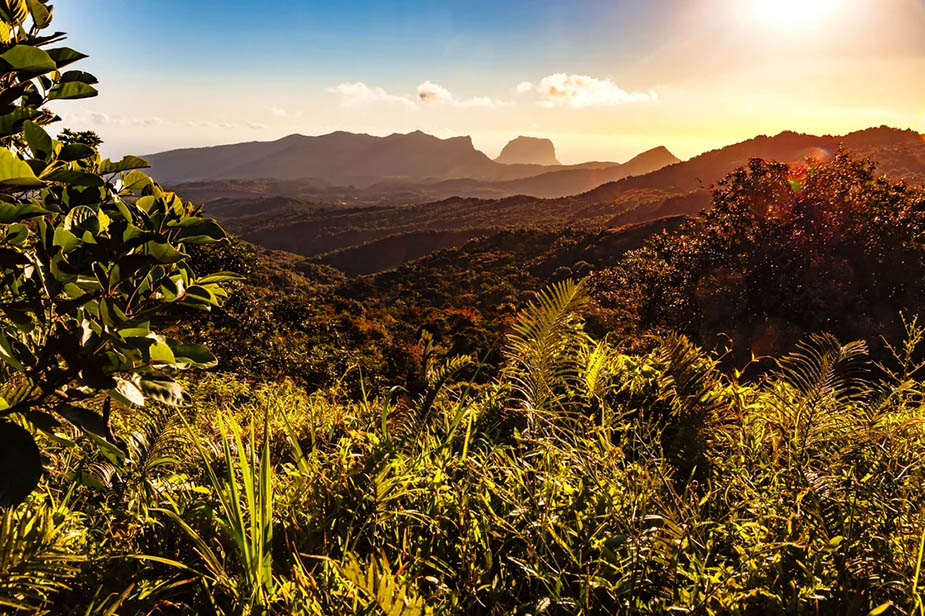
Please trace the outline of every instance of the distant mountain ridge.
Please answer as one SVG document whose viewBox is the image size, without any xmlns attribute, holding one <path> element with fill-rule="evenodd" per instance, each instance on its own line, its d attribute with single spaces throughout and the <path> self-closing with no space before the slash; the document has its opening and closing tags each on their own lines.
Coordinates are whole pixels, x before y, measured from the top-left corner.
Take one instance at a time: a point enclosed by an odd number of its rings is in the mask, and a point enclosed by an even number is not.
<svg viewBox="0 0 925 616">
<path fill-rule="evenodd" d="M 587 163 L 565 166 L 556 161 L 552 141 L 520 137 L 511 142 L 507 158 L 555 161 L 555 165 L 497 162 L 476 149 L 468 136 L 443 139 L 418 131 L 405 134 L 396 133 L 383 137 L 339 131 L 319 136 L 290 135 L 272 142 L 251 142 L 202 148 L 188 148 L 154 154 L 147 157 L 152 166 L 151 174 L 162 183 L 172 185 L 233 180 L 310 181 L 318 186 L 368 188 L 375 185 L 380 192 L 418 190 L 425 199 L 438 199 L 457 195 L 437 185 L 441 182 L 463 180 L 461 196 L 505 196 L 516 193 L 519 187 L 500 184 L 538 176 L 551 171 L 573 171 L 572 176 L 561 176 L 550 192 L 537 187 L 550 182 L 542 179 L 536 186 L 526 183 L 523 188 L 530 196 L 549 197 L 585 191 L 601 183 L 634 173 L 645 173 L 678 160 L 663 148 L 650 151 L 658 153 L 633 160 L 625 173 L 614 171 L 622 166 L 616 163 Z M 610 168 L 602 181 L 595 183 L 596 169 Z"/>
<path fill-rule="evenodd" d="M 842 136 L 818 136 L 787 132 L 772 136 L 760 136 L 649 172 L 606 183 L 580 194 L 554 199 L 541 199 L 522 195 L 499 199 L 455 198 L 412 205 L 385 205 L 373 207 L 323 206 L 285 199 L 259 200 L 228 197 L 206 204 L 206 212 L 224 222 L 230 230 L 257 244 L 300 254 L 356 272 L 370 272 L 391 267 L 403 259 L 421 255 L 412 245 L 449 247 L 462 244 L 467 238 L 496 229 L 531 226 L 550 228 L 570 227 L 595 230 L 647 223 L 669 217 L 692 215 L 711 205 L 710 186 L 753 157 L 796 163 L 808 154 L 825 155 L 844 145 L 852 155 L 877 160 L 879 173 L 918 184 L 925 184 L 925 139 L 914 131 L 882 127 L 858 131 Z M 583 170 L 606 174 L 608 167 L 590 167 Z M 542 175 L 554 177 L 563 171 Z M 658 150 L 651 156 L 664 156 Z"/>
</svg>

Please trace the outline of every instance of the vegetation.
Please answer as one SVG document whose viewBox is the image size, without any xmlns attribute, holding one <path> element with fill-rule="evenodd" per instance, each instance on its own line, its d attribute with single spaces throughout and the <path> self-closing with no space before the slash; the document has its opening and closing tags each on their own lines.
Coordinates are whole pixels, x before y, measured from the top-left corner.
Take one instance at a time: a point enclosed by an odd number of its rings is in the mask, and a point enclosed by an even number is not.
<svg viewBox="0 0 925 616">
<path fill-rule="evenodd" d="M 52 9 L 40 0 L 3 0 L 1 99 L 0 200 L 0 359 L 4 361 L 0 434 L 0 605 L 3 612 L 39 614 L 669 614 L 925 614 L 925 328 L 921 321 L 923 190 L 875 177 L 871 166 L 840 154 L 832 163 L 801 169 L 755 161 L 718 187 L 715 208 L 677 230 L 678 220 L 660 222 L 665 232 L 638 247 L 651 228 L 597 234 L 574 230 L 509 230 L 375 276 L 349 279 L 325 265 L 226 241 L 220 228 L 136 169 L 142 160 L 100 161 L 96 135 L 66 131 L 55 140 L 43 129 L 55 119 L 43 106 L 51 99 L 90 95 L 91 75 L 57 70 L 77 52 L 41 49 L 61 36 L 42 37 Z M 794 345 L 766 358 L 720 356 L 699 346 L 720 331 L 732 334 L 734 354 L 771 318 L 794 324 Z M 217 364 L 219 371 L 182 372 Z"/>
<path fill-rule="evenodd" d="M 706 345 L 716 346 L 718 333 L 729 338 L 742 363 L 752 354 L 779 353 L 811 333 L 831 332 L 845 339 L 865 339 L 879 346 L 880 335 L 895 342 L 902 335 L 901 311 L 925 306 L 925 288 L 919 283 L 925 274 L 925 189 L 875 176 L 873 163 L 853 160 L 841 151 L 832 162 L 796 168 L 756 159 L 721 182 L 714 194 L 714 206 L 679 232 L 657 236 L 597 280 L 604 304 L 627 314 L 632 328 L 680 330 Z"/>
</svg>

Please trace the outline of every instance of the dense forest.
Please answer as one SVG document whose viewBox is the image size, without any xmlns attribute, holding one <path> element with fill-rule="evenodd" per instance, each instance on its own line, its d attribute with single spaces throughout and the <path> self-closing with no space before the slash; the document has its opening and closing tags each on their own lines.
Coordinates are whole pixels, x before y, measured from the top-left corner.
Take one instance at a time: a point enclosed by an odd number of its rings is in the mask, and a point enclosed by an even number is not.
<svg viewBox="0 0 925 616">
<path fill-rule="evenodd" d="M 795 165 L 754 158 L 711 189 L 711 206 L 696 215 L 673 215 L 601 228 L 566 224 L 483 229 L 460 244 L 362 277 L 319 259 L 257 247 L 229 234 L 194 205 L 150 178 L 142 158 L 102 159 L 96 134 L 60 129 L 48 103 L 95 96 L 96 78 L 70 66 L 85 56 L 61 44 L 46 0 L 6 0 L 0 6 L 0 612 L 27 614 L 498 614 L 925 614 L 925 326 L 919 318 L 925 299 L 925 188 L 878 174 L 876 163 L 841 149 L 831 159 Z"/>
</svg>

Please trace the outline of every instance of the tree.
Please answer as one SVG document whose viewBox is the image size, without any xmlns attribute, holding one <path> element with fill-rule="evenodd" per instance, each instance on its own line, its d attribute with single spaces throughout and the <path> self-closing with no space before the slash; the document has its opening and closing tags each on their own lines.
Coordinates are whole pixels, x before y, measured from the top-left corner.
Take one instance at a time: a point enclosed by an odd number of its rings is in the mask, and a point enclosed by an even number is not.
<svg viewBox="0 0 925 616">
<path fill-rule="evenodd" d="M 205 347 L 176 341 L 163 333 L 183 313 L 172 308 L 179 305 L 205 310 L 220 304 L 226 294 L 221 285 L 236 276 L 222 272 L 199 278 L 187 262 L 189 246 L 221 241 L 226 234 L 214 221 L 201 217 L 199 209 L 158 185 L 139 169 L 149 166 L 143 159 L 129 155 L 117 162 L 101 158 L 95 133 L 66 131 L 54 140 L 43 127 L 59 120 L 46 106 L 49 102 L 95 97 L 97 80 L 87 72 L 63 69 L 86 56 L 58 43 L 65 38 L 62 33 L 45 34 L 52 20 L 52 6 L 45 0 L 1 0 L 0 5 L 0 360 L 0 447 L 0 504 L 16 503 L 36 486 L 41 472 L 38 449 L 32 436 L 36 431 L 55 432 L 62 422 L 70 422 L 99 443 L 111 455 L 118 455 L 118 440 L 108 424 L 113 402 L 140 406 L 149 401 L 181 406 L 187 395 L 168 374 L 169 370 L 213 366 L 215 359 Z"/>
<path fill-rule="evenodd" d="M 636 327 L 644 331 L 671 329 L 687 334 L 709 347 L 719 342 L 718 334 L 732 340 L 740 361 L 755 355 L 783 352 L 809 334 L 831 332 L 843 339 L 866 339 L 876 352 L 881 335 L 896 342 L 904 335 L 900 311 L 918 310 L 925 300 L 921 279 L 925 274 L 925 190 L 876 176 L 873 163 L 855 160 L 842 151 L 832 161 L 817 164 L 791 165 L 754 160 L 722 181 L 713 195 L 714 206 L 676 232 L 654 236 L 642 249 L 630 253 L 617 267 L 599 277 L 597 284 L 606 305 L 627 311 Z"/>
</svg>

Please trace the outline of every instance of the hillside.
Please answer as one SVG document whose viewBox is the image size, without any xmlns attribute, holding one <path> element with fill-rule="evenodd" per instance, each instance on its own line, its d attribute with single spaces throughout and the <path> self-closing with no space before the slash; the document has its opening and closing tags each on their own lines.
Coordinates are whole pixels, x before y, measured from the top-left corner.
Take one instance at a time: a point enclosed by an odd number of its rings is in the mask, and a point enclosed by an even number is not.
<svg viewBox="0 0 925 616">
<path fill-rule="evenodd" d="M 362 246 L 387 238 L 404 238 L 416 242 L 428 234 L 438 234 L 443 240 L 428 240 L 442 248 L 460 244 L 466 236 L 464 229 L 497 229 L 529 225 L 597 229 L 649 221 L 666 216 L 690 215 L 709 205 L 709 186 L 753 157 L 796 162 L 813 153 L 818 156 L 837 150 L 841 143 L 857 157 L 869 157 L 880 161 L 880 173 L 917 182 L 925 181 L 925 144 L 917 133 L 881 127 L 839 136 L 815 136 L 786 132 L 772 137 L 762 136 L 679 162 L 653 172 L 609 183 L 581 194 L 555 199 L 540 199 L 524 196 L 496 199 L 454 198 L 411 206 L 331 207 L 303 206 L 304 210 L 293 213 L 291 201 L 282 218 L 263 217 L 259 205 L 251 204 L 253 214 L 232 216 L 230 203 L 207 204 L 206 209 L 246 239 L 268 247 L 312 257 Z M 369 245 L 357 254 L 368 255 L 366 263 L 351 261 L 351 271 L 377 271 L 395 265 L 394 259 L 379 261 Z M 643 164 L 650 157 L 663 160 L 667 150 L 642 155 Z M 605 175 L 608 169 L 585 169 L 581 173 Z M 409 255 L 420 256 L 419 250 L 408 250 Z M 617 169 L 634 166 L 631 161 Z"/>
<path fill-rule="evenodd" d="M 393 134 L 385 137 L 339 132 L 318 136 L 291 135 L 273 142 L 254 142 L 202 148 L 181 149 L 149 155 L 152 176 L 164 183 L 182 187 L 192 182 L 197 195 L 209 200 L 226 194 L 231 182 L 246 192 L 260 192 L 287 197 L 303 197 L 331 203 L 345 202 L 355 205 L 372 203 L 404 204 L 437 200 L 453 196 L 501 197 L 522 194 L 546 198 L 583 192 L 608 181 L 655 170 L 679 160 L 662 147 L 642 154 L 623 164 L 600 162 L 562 165 L 556 160 L 554 146 L 550 140 L 519 138 L 508 144 L 507 154 L 495 161 L 475 149 L 469 136 L 442 139 L 418 131 L 406 134 Z M 545 177 L 549 172 L 563 172 L 561 176 Z"/>
</svg>

